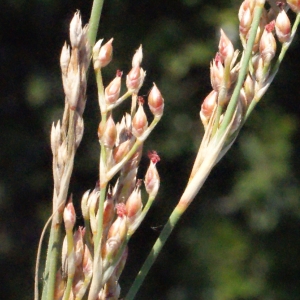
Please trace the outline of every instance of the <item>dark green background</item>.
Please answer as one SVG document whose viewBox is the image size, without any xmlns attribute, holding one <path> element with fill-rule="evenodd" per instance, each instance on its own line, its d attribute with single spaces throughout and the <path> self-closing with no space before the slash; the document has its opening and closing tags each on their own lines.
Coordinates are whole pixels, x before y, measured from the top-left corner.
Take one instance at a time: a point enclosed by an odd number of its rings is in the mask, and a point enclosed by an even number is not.
<svg viewBox="0 0 300 300">
<path fill-rule="evenodd" d="M 300 299 L 300 226 L 299 173 L 300 59 L 300 44 L 298 34 L 274 83 L 244 128 L 237 142 L 215 169 L 172 235 L 148 276 L 136 299 L 182 300 L 189 299 L 218 300 L 262 300 Z M 33 299 L 34 263 L 39 236 L 46 220 L 51 213 L 52 182 L 49 138 L 51 123 L 61 117 L 64 99 L 60 78 L 59 59 L 61 48 L 68 35 L 69 22 L 77 8 L 81 10 L 84 22 L 88 20 L 92 1 L 48 0 L 2 0 L 0 6 L 0 260 L 0 294 L 2 299 Z M 220 26 L 233 39 L 238 48 L 237 13 L 241 1 L 209 1 L 193 0 L 153 1 L 118 0 L 105 2 L 99 36 L 107 40 L 114 36 L 114 62 L 104 71 L 105 85 L 113 78 L 116 69 L 122 69 L 126 75 L 130 68 L 132 55 L 142 42 L 144 50 L 143 68 L 148 72 L 141 95 L 147 95 L 154 80 L 165 97 L 165 116 L 145 145 L 145 150 L 156 149 L 162 158 L 158 166 L 161 177 L 161 188 L 156 203 L 130 243 L 128 263 L 121 280 L 122 290 L 124 295 L 185 186 L 203 131 L 198 115 L 203 97 L 210 92 L 209 63 L 217 50 Z M 83 193 L 94 186 L 97 179 L 97 166 L 99 151 L 96 132 L 99 118 L 93 75 L 91 71 L 89 81 L 88 102 L 85 114 L 85 135 L 78 151 L 70 189 L 77 207 Z M 145 154 L 141 164 L 140 177 L 144 174 L 148 161 Z"/>
</svg>

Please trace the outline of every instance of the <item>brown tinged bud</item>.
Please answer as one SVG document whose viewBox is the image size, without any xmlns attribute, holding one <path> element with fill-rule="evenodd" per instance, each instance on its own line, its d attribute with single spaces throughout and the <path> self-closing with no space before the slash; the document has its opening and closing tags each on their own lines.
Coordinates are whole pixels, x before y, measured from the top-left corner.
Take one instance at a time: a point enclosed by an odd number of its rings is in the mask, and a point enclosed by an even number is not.
<svg viewBox="0 0 300 300">
<path fill-rule="evenodd" d="M 120 92 L 121 86 L 121 80 L 122 72 L 118 71 L 117 72 L 116 77 L 112 80 L 110 84 L 106 87 L 105 92 L 105 99 L 107 104 L 112 104 L 116 102 L 118 100 Z"/>
<path fill-rule="evenodd" d="M 74 15 L 74 16 L 70 24 L 70 39 L 71 45 L 74 49 L 74 47 L 79 48 L 82 36 L 82 23 L 80 13 L 78 10 Z"/>
<path fill-rule="evenodd" d="M 66 231 L 71 230 L 73 230 L 74 224 L 75 226 L 76 219 L 75 210 L 72 201 L 72 197 L 71 197 L 68 203 L 64 209 L 63 216 L 65 227 Z"/>
<path fill-rule="evenodd" d="M 131 143 L 131 140 L 128 140 L 122 143 L 113 150 L 113 156 L 114 160 L 116 163 L 120 162 L 123 157 L 129 152 Z"/>
<path fill-rule="evenodd" d="M 148 104 L 150 109 L 154 116 L 162 116 L 164 108 L 164 100 L 161 94 L 161 93 L 155 84 L 155 82 L 149 94 L 148 99 Z"/>
<path fill-rule="evenodd" d="M 287 42 L 290 40 L 291 32 L 291 23 L 284 9 L 282 9 L 278 14 L 276 19 L 275 26 L 276 34 L 278 38 L 278 40 L 282 43 Z"/>
<path fill-rule="evenodd" d="M 218 93 L 214 90 L 212 90 L 206 97 L 203 101 L 203 102 L 201 106 L 201 113 L 203 117 L 209 120 L 214 110 L 217 103 L 217 101 Z"/>
<path fill-rule="evenodd" d="M 146 115 L 144 111 L 143 105 L 140 102 L 139 107 L 132 121 L 132 132 L 135 137 L 140 137 L 144 132 L 147 129 L 148 125 L 147 119 Z"/>
<path fill-rule="evenodd" d="M 113 39 L 112 37 L 105 45 L 101 46 L 101 44 L 103 40 L 99 40 L 95 45 L 93 49 L 93 55 L 94 69 L 96 70 L 104 67 L 108 65 L 112 59 L 112 55 L 113 49 L 112 45 Z"/>
<path fill-rule="evenodd" d="M 85 229 L 83 227 L 79 227 L 77 231 L 75 231 L 74 236 L 74 240 L 75 258 L 75 266 L 79 266 L 82 263 L 84 251 L 83 237 L 85 233 Z"/>
<path fill-rule="evenodd" d="M 139 66 L 134 66 L 128 74 L 126 78 L 126 85 L 128 90 L 134 93 L 137 93 L 141 87 L 142 85 L 146 74 L 144 70 Z"/>
<path fill-rule="evenodd" d="M 241 4 L 238 15 L 240 23 L 239 28 L 240 34 L 245 38 L 250 29 L 253 17 L 254 1 L 245 0 L 242 4 Z"/>
<path fill-rule="evenodd" d="M 290 7 L 295 13 L 299 13 L 300 11 L 300 0 L 287 0 L 287 3 Z"/>
<path fill-rule="evenodd" d="M 104 203 L 103 220 L 103 226 L 104 230 L 107 228 L 113 219 L 114 215 L 114 205 L 113 200 L 111 196 L 112 195 L 108 195 Z"/>
<path fill-rule="evenodd" d="M 98 136 L 101 143 L 104 146 L 112 149 L 114 146 L 116 141 L 117 133 L 116 126 L 111 115 L 110 116 L 106 122 L 101 121 L 98 128 Z"/>
</svg>

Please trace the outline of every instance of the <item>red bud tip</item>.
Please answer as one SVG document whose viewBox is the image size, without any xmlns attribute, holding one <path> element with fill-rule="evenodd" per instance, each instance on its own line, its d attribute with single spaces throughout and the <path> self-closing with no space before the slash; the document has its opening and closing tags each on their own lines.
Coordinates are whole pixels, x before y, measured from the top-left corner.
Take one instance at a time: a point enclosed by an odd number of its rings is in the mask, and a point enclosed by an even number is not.
<svg viewBox="0 0 300 300">
<path fill-rule="evenodd" d="M 116 211 L 118 216 L 121 217 L 127 216 L 127 212 L 126 205 L 123 203 L 119 203 L 117 204 L 116 205 Z"/>
<path fill-rule="evenodd" d="M 265 26 L 266 31 L 269 33 L 273 31 L 275 27 L 275 20 L 272 21 Z"/>
<path fill-rule="evenodd" d="M 143 96 L 138 96 L 137 100 L 140 105 L 144 105 L 145 101 Z"/>
<path fill-rule="evenodd" d="M 157 152 L 153 150 L 152 151 L 148 151 L 148 157 L 152 162 L 153 163 L 155 164 L 160 161 L 160 158 Z"/>
<path fill-rule="evenodd" d="M 123 73 L 123 71 L 119 70 L 117 70 L 116 75 L 116 77 L 122 77 Z"/>
<path fill-rule="evenodd" d="M 163 114 L 164 106 L 164 100 L 161 94 L 161 93 L 155 84 L 154 84 L 149 94 L 148 99 L 148 104 L 150 109 L 154 116 L 160 116 Z"/>
</svg>

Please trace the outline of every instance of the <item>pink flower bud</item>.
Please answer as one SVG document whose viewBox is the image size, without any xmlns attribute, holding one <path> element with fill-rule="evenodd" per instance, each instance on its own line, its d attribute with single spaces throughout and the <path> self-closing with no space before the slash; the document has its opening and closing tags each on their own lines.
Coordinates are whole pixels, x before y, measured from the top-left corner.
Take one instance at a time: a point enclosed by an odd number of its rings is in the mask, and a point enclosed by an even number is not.
<svg viewBox="0 0 300 300">
<path fill-rule="evenodd" d="M 84 229 L 81 227 L 80 226 L 76 232 L 75 230 L 74 236 L 74 240 L 75 258 L 75 266 L 79 266 L 82 263 L 83 257 L 84 246 L 83 241 L 83 237 L 85 233 L 85 229 Z"/>
<path fill-rule="evenodd" d="M 241 4 L 238 15 L 240 23 L 239 28 L 240 34 L 245 38 L 250 29 L 252 21 L 253 15 L 253 8 L 254 1 L 245 0 L 242 4 Z"/>
<path fill-rule="evenodd" d="M 127 216 L 130 220 L 130 218 L 135 218 L 141 213 L 142 207 L 141 191 L 140 190 L 138 186 L 137 188 L 135 188 L 129 197 L 126 202 L 126 206 Z"/>
<path fill-rule="evenodd" d="M 154 116 L 160 116 L 163 114 L 164 106 L 164 100 L 159 90 L 155 84 L 154 85 L 152 88 L 148 97 L 148 104 L 150 109 Z"/>
<path fill-rule="evenodd" d="M 222 63 L 222 59 L 219 53 L 217 53 L 215 57 L 215 58 L 211 64 L 210 69 L 211 84 L 214 90 L 218 92 L 223 79 L 224 71 L 224 67 Z"/>
<path fill-rule="evenodd" d="M 76 47 L 79 48 L 81 40 L 82 34 L 82 24 L 81 17 L 79 11 L 77 11 L 74 15 L 74 16 L 70 24 L 70 40 L 72 47 Z"/>
<path fill-rule="evenodd" d="M 102 120 L 100 124 L 99 123 L 98 132 L 98 136 L 100 141 L 105 147 L 112 148 L 114 147 L 117 135 L 117 132 L 115 124 L 111 115 L 110 115 L 108 119 L 104 124 Z"/>
<path fill-rule="evenodd" d="M 95 45 L 93 49 L 93 55 L 94 69 L 96 70 L 104 67 L 108 65 L 112 59 L 112 55 L 113 49 L 112 45 L 113 39 L 112 37 L 105 45 L 101 46 L 102 40 L 99 40 Z"/>
<path fill-rule="evenodd" d="M 203 101 L 203 102 L 201 106 L 201 112 L 203 116 L 204 117 L 208 119 L 210 118 L 213 112 L 217 102 L 218 93 L 214 90 L 210 92 Z"/>
<path fill-rule="evenodd" d="M 148 126 L 147 118 L 142 104 L 139 104 L 139 107 L 132 121 L 132 132 L 135 137 L 138 137 L 142 135 L 147 128 Z"/>
<path fill-rule="evenodd" d="M 278 14 L 276 19 L 275 28 L 278 39 L 281 43 L 287 42 L 290 40 L 291 32 L 291 24 L 289 19 L 284 9 L 282 9 Z"/>
<path fill-rule="evenodd" d="M 150 197 L 151 197 L 155 198 L 157 194 L 160 184 L 160 178 L 158 172 L 157 173 L 156 163 L 151 160 L 150 163 L 150 164 L 145 176 L 145 182 L 144 180 L 146 190 Z"/>
<path fill-rule="evenodd" d="M 269 27 L 266 27 L 261 38 L 259 46 L 259 51 L 262 58 L 264 62 L 264 64 L 267 63 L 268 65 L 275 55 L 276 51 L 276 41 L 274 37 L 272 32 Z"/>
<path fill-rule="evenodd" d="M 287 0 L 287 3 L 290 7 L 295 13 L 299 13 L 300 11 L 300 0 Z"/>
<path fill-rule="evenodd" d="M 107 198 L 104 203 L 103 220 L 103 228 L 106 229 L 109 225 L 113 219 L 114 215 L 114 205 L 113 200 L 110 194 L 109 196 L 108 194 Z"/>
<path fill-rule="evenodd" d="M 222 29 L 221 30 L 221 35 L 219 43 L 219 52 L 224 62 L 230 64 L 232 60 L 234 53 L 234 48 L 232 43 L 226 35 Z"/>
<path fill-rule="evenodd" d="M 140 65 L 142 61 L 143 56 L 142 49 L 142 45 L 140 45 L 140 46 L 136 52 L 135 53 L 132 60 L 132 68 L 139 66 L 140 66 Z"/>
<path fill-rule="evenodd" d="M 73 230 L 74 224 L 75 226 L 76 219 L 75 210 L 72 201 L 72 197 L 64 209 L 63 216 L 65 227 L 66 230 Z"/>
<path fill-rule="evenodd" d="M 105 91 L 105 99 L 107 104 L 112 104 L 116 102 L 118 100 L 120 92 L 121 86 L 121 80 L 122 72 L 118 71 L 116 76 L 106 88 Z"/>
<path fill-rule="evenodd" d="M 135 93 L 137 93 L 142 85 L 145 77 L 145 71 L 141 68 L 138 66 L 134 66 L 128 74 L 126 78 L 126 85 L 129 91 L 131 91 Z"/>
</svg>

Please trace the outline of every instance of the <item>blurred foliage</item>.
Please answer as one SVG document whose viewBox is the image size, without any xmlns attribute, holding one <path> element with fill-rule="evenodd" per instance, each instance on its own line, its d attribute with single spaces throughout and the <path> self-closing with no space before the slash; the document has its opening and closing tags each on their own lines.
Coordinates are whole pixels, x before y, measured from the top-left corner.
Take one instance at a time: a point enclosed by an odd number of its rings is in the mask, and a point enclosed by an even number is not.
<svg viewBox="0 0 300 300">
<path fill-rule="evenodd" d="M 300 299 L 300 293 L 300 218 L 299 183 L 300 174 L 299 143 L 300 94 L 298 73 L 300 69 L 298 37 L 288 54 L 273 85 L 245 127 L 235 145 L 215 169 L 168 242 L 138 295 L 137 299 L 170 299 L 174 300 L 197 299 L 209 300 Z M 34 262 L 39 236 L 51 209 L 52 186 L 49 135 L 52 122 L 60 118 L 63 106 L 63 93 L 60 81 L 59 57 L 62 45 L 68 34 L 68 24 L 76 9 L 80 9 L 85 23 L 89 16 L 91 0 L 27 0 L 2 0 L 0 6 L 0 61 L 2 73 L 0 81 L 1 90 L 0 107 L 1 142 L 0 151 L 0 245 L 1 295 L 3 299 L 32 299 Z M 238 46 L 237 13 L 241 1 L 212 1 L 190 0 L 158 1 L 115 0 L 105 2 L 99 36 L 107 39 L 114 36 L 114 60 L 104 73 L 106 84 L 112 79 L 117 68 L 128 73 L 133 52 L 142 42 L 144 50 L 143 66 L 147 71 L 146 82 L 141 94 L 146 96 L 154 80 L 162 92 L 166 102 L 165 116 L 145 146 L 145 150 L 156 149 L 163 158 L 158 167 L 162 180 L 159 198 L 149 215 L 130 243 L 129 260 L 122 279 L 122 287 L 125 293 L 183 189 L 203 132 L 199 119 L 201 100 L 210 92 L 209 63 L 217 49 L 220 26 Z M 85 135 L 78 152 L 71 187 L 77 207 L 84 191 L 93 187 L 97 179 L 98 144 L 96 134 L 99 118 L 93 75 L 90 71 L 87 109 L 85 113 Z M 146 158 L 142 161 L 141 178 L 146 167 Z"/>
</svg>

